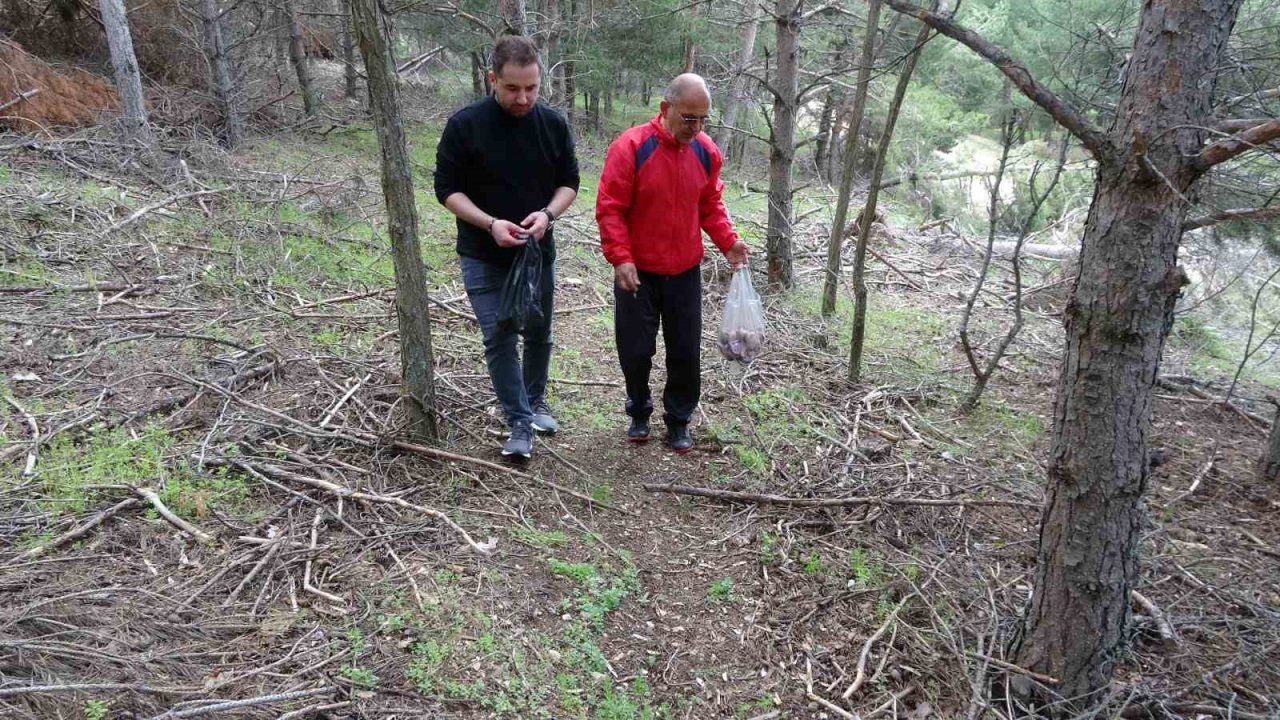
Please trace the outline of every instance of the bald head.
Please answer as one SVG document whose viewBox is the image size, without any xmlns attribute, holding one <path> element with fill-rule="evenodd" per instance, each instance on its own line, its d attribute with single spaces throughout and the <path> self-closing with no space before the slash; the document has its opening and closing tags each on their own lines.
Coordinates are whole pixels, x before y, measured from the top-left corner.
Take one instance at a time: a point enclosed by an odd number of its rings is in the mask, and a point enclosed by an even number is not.
<svg viewBox="0 0 1280 720">
<path fill-rule="evenodd" d="M 689 144 L 705 126 L 709 117 L 711 103 L 710 94 L 704 79 L 696 74 L 688 73 L 676 76 L 671 82 L 664 93 L 660 108 L 663 125 L 679 143 Z"/>
<path fill-rule="evenodd" d="M 699 75 L 692 73 L 684 73 L 673 78 L 664 92 L 663 99 L 670 103 L 677 103 L 686 98 L 705 98 L 708 103 L 710 102 L 710 92 L 704 79 Z"/>
</svg>

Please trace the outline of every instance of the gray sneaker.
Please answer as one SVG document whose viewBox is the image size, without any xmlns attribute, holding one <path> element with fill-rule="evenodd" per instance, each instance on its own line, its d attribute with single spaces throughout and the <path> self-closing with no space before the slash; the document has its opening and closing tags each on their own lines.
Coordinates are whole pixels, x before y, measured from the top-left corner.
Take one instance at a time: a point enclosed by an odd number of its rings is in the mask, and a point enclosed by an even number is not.
<svg viewBox="0 0 1280 720">
<path fill-rule="evenodd" d="M 534 435 L 530 426 L 522 421 L 512 426 L 510 435 L 501 452 L 502 456 L 516 456 L 527 459 L 531 457 L 534 441 Z"/>
<path fill-rule="evenodd" d="M 550 407 L 545 400 L 541 400 L 534 403 L 532 407 L 533 417 L 531 423 L 534 430 L 544 433 L 553 434 L 559 430 L 559 424 L 552 416 Z"/>
</svg>

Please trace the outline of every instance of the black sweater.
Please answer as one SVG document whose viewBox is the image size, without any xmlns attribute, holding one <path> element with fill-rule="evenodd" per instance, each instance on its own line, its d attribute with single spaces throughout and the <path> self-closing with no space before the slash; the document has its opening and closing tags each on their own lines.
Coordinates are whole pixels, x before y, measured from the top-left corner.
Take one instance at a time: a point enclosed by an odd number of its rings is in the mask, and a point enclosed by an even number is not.
<svg viewBox="0 0 1280 720">
<path fill-rule="evenodd" d="M 479 208 L 496 218 L 519 223 L 531 213 L 546 207 L 559 186 L 579 190 L 579 173 L 572 136 L 564 116 L 539 103 L 525 117 L 515 117 L 504 112 L 492 96 L 459 110 L 449 119 L 438 146 L 434 181 L 436 198 L 443 204 L 452 193 L 462 192 Z M 501 248 L 484 228 L 472 225 L 458 218 L 457 254 L 509 267 L 516 257 L 518 248 Z M 548 232 L 543 239 L 543 249 L 554 252 L 552 233 Z"/>
</svg>

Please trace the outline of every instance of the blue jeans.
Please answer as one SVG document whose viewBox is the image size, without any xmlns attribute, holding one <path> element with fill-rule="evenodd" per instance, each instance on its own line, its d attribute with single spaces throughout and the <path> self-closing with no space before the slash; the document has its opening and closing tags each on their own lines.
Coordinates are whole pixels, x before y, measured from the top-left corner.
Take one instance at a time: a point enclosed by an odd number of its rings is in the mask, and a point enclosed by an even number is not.
<svg viewBox="0 0 1280 720">
<path fill-rule="evenodd" d="M 554 254 L 544 251 L 543 256 L 540 305 L 543 317 L 529 319 L 523 332 L 500 328 L 497 321 L 502 288 L 508 273 L 508 268 L 464 256 L 460 257 L 463 284 L 482 332 L 487 368 L 495 393 L 509 424 L 527 423 L 533 418 L 532 406 L 544 398 L 549 372 L 549 364 L 552 348 L 552 314 L 554 283 Z M 523 335 L 523 364 L 517 349 L 517 335 Z"/>
</svg>

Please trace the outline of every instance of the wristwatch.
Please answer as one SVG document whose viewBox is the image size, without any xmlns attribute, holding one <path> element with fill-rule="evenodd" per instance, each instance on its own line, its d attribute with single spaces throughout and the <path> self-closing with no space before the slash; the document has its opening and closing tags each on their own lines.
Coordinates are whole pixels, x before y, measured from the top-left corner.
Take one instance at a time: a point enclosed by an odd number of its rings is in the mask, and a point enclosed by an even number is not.
<svg viewBox="0 0 1280 720">
<path fill-rule="evenodd" d="M 554 214 L 550 211 L 549 207 L 544 207 L 539 211 L 547 216 L 548 220 L 548 226 L 553 225 L 557 219 Z"/>
</svg>

